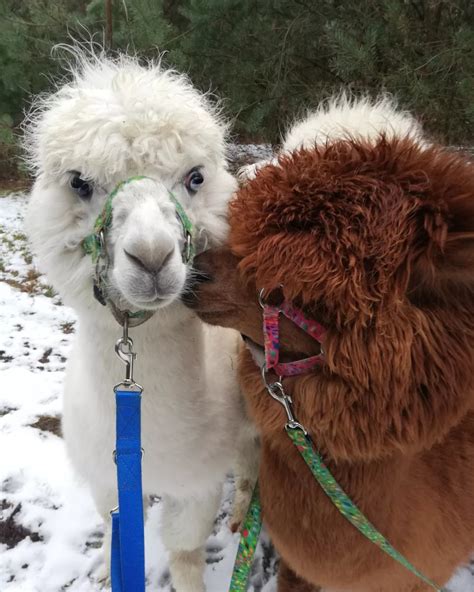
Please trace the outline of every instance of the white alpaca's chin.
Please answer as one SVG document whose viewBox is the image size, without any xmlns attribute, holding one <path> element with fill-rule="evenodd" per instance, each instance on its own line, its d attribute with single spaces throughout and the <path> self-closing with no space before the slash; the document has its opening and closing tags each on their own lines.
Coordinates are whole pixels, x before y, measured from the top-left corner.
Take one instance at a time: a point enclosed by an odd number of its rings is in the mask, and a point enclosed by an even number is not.
<svg viewBox="0 0 474 592">
<path fill-rule="evenodd" d="M 143 300 L 127 298 L 127 302 L 128 301 L 132 308 L 136 308 L 142 310 L 155 310 L 165 308 L 171 304 L 175 301 L 180 298 L 180 292 L 172 295 L 168 295 L 164 297 L 157 297 L 152 300 Z"/>
<path fill-rule="evenodd" d="M 150 295 L 149 297 L 145 294 L 137 295 L 134 289 L 132 294 L 130 290 L 115 290 L 117 296 L 113 298 L 119 308 L 135 310 L 155 310 L 167 307 L 181 297 L 182 290 L 179 290 L 161 295 Z"/>
</svg>

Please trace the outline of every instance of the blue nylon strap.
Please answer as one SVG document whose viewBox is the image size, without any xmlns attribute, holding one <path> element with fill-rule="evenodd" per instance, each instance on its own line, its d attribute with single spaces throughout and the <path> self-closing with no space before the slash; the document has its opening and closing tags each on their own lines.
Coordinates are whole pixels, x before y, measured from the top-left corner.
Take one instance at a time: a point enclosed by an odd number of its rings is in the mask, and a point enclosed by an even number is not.
<svg viewBox="0 0 474 592">
<path fill-rule="evenodd" d="M 141 393 L 137 391 L 116 390 L 116 456 L 119 510 L 115 518 L 113 514 L 113 524 L 111 573 L 116 582 L 115 587 L 112 579 L 112 586 L 113 592 L 145 592 L 144 530 L 141 461 L 142 454 L 141 445 L 141 428 L 140 413 Z"/>
</svg>

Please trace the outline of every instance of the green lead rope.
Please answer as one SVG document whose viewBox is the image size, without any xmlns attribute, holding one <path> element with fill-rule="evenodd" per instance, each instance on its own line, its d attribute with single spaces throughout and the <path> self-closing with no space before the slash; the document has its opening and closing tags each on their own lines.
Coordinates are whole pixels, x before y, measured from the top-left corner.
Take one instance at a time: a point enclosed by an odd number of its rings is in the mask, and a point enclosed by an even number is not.
<svg viewBox="0 0 474 592">
<path fill-rule="evenodd" d="M 194 232 L 194 228 L 192 223 L 186 213 L 183 207 L 171 191 L 169 191 L 169 196 L 173 203 L 174 203 L 177 215 L 180 220 L 184 230 L 186 244 L 184 250 L 183 255 L 186 262 L 191 262 L 194 258 L 196 253 L 194 245 L 192 239 Z"/>
<path fill-rule="evenodd" d="M 286 430 L 291 440 L 298 450 L 314 476 L 324 491 L 342 515 L 368 539 L 393 559 L 398 562 L 424 582 L 438 592 L 443 590 L 422 573 L 394 548 L 389 542 L 375 527 L 352 501 L 337 482 L 323 461 L 321 457 L 315 450 L 310 438 L 299 428 L 286 427 Z"/>
<path fill-rule="evenodd" d="M 257 482 L 241 531 L 241 536 L 229 590 L 232 592 L 245 592 L 247 589 L 247 584 L 252 564 L 262 525 L 261 509 L 258 484 Z"/>
<path fill-rule="evenodd" d="M 391 545 L 385 537 L 381 534 L 352 501 L 337 482 L 315 449 L 310 439 L 302 429 L 287 426 L 285 430 L 321 487 L 342 515 L 369 540 L 425 583 L 438 592 L 442 592 L 442 588 L 438 586 L 415 567 Z M 256 508 L 254 504 L 259 504 L 258 492 L 257 487 L 245 520 L 229 592 L 245 592 L 261 526 L 261 516 L 260 507 Z M 257 532 L 257 537 L 247 534 Z M 258 520 L 259 524 L 253 524 L 252 520 Z"/>
</svg>

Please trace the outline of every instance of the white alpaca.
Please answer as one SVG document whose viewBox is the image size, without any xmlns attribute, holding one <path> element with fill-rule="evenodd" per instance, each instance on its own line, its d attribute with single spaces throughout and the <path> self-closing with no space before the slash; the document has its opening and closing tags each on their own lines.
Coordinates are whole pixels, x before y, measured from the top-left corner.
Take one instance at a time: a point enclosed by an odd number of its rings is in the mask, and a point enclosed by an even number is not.
<svg viewBox="0 0 474 592">
<path fill-rule="evenodd" d="M 372 100 L 366 97 L 356 98 L 342 92 L 321 104 L 316 111 L 307 113 L 305 117 L 293 123 L 284 137 L 280 153 L 288 153 L 300 148 L 311 148 L 317 145 L 324 145 L 328 142 L 349 137 L 373 140 L 382 134 L 389 139 L 395 137 L 410 137 L 422 141 L 422 129 L 418 122 L 409 113 L 398 110 L 394 100 L 384 94 L 376 100 Z M 273 159 L 261 161 L 241 168 L 238 175 L 243 180 L 254 178 L 259 168 L 271 163 L 277 164 L 277 157 Z"/>
<path fill-rule="evenodd" d="M 162 537 L 170 553 L 171 576 L 177 592 L 203 592 L 204 544 L 210 534 L 220 499 L 222 483 L 238 452 L 239 477 L 244 484 L 254 479 L 256 458 L 253 435 L 247 424 L 234 373 L 238 336 L 231 331 L 206 327 L 180 302 L 190 270 L 181 258 L 184 234 L 168 192 L 172 191 L 197 229 L 203 229 L 201 239 L 211 246 L 221 243 L 227 234 L 226 205 L 237 184 L 225 168 L 225 126 L 206 98 L 193 89 L 186 78 L 152 63 L 145 68 L 126 56 L 113 61 L 100 57 L 79 57 L 72 81 L 38 103 L 27 128 L 26 144 L 36 175 L 27 218 L 27 229 L 40 266 L 66 303 L 75 308 L 79 318 L 78 333 L 68 366 L 64 397 L 63 430 L 69 454 L 76 469 L 89 482 L 97 507 L 109 526 L 109 512 L 116 504 L 116 474 L 112 456 L 115 435 L 113 386 L 124 378 L 124 367 L 114 354 L 114 344 L 122 331 L 109 310 L 93 297 L 94 264 L 80 244 L 91 231 L 108 195 L 118 182 L 137 174 L 151 177 L 129 183 L 120 190 L 113 201 L 113 222 L 105 240 L 110 259 L 107 294 L 120 309 L 157 311 L 151 319 L 130 332 L 138 355 L 134 375 L 145 388 L 142 400 L 143 486 L 145 500 L 153 493 L 163 497 Z M 241 499 L 238 520 L 246 500 Z"/>
</svg>

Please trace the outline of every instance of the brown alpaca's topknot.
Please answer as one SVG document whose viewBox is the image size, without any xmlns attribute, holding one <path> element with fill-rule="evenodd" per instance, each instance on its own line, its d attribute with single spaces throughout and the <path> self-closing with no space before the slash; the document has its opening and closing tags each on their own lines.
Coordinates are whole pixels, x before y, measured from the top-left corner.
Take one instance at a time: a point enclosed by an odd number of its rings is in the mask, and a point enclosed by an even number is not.
<svg viewBox="0 0 474 592">
<path fill-rule="evenodd" d="M 279 164 L 267 166 L 237 194 L 230 207 L 231 245 L 234 252 L 242 258 L 241 269 L 246 277 L 259 287 L 274 288 L 282 283 L 287 299 L 300 299 L 305 305 L 321 301 L 337 323 L 346 323 L 355 320 L 366 324 L 381 307 L 391 306 L 426 285 L 442 292 L 452 285 L 453 280 L 461 280 L 464 285 L 471 285 L 474 267 L 466 268 L 466 263 L 474 262 L 472 243 L 474 236 L 474 177 L 472 165 L 462 157 L 436 146 L 424 147 L 409 139 L 387 139 L 382 136 L 374 143 L 349 139 L 313 149 L 304 149 L 279 157 Z"/>
</svg>

